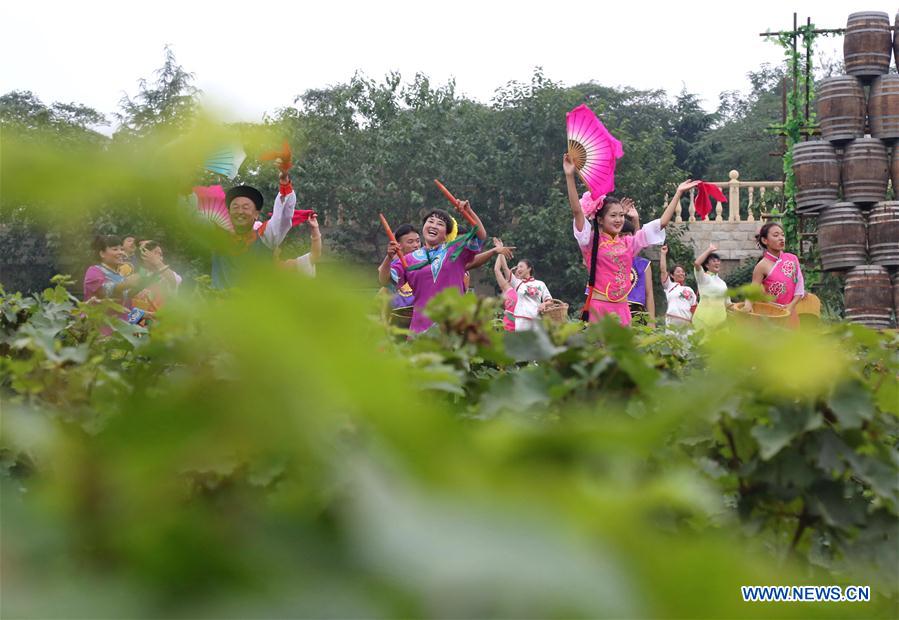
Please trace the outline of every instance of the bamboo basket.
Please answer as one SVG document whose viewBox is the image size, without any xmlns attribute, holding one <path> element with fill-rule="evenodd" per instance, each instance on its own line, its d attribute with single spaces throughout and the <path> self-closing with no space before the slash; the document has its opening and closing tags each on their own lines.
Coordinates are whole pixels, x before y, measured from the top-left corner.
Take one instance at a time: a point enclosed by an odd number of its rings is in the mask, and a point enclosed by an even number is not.
<svg viewBox="0 0 899 620">
<path fill-rule="evenodd" d="M 820 318 L 821 310 L 821 301 L 814 293 L 809 293 L 795 305 L 797 314 L 802 315 L 811 315 Z"/>
<path fill-rule="evenodd" d="M 728 318 L 732 321 L 739 323 L 767 323 L 787 327 L 790 316 L 789 310 L 777 304 L 766 302 L 754 302 L 752 312 L 746 312 L 742 310 L 746 302 L 739 302 L 727 308 Z"/>
<path fill-rule="evenodd" d="M 551 299 L 552 304 L 545 310 L 543 314 L 555 323 L 562 323 L 567 321 L 569 305 L 561 300 L 555 299 Z"/>
</svg>

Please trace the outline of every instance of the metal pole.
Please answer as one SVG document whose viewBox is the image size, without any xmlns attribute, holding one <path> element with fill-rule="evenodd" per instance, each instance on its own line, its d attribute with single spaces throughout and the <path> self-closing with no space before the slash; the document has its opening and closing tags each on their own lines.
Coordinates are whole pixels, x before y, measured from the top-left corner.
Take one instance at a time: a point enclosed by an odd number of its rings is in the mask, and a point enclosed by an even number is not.
<svg viewBox="0 0 899 620">
<path fill-rule="evenodd" d="M 844 27 L 839 29 L 817 29 L 810 31 L 815 34 L 845 34 L 846 30 Z M 786 34 L 790 34 L 790 31 L 780 31 L 778 32 L 771 32 L 759 33 L 759 36 L 766 37 L 785 35 Z M 896 26 L 891 26 L 889 30 L 893 31 L 897 30 Z"/>
<path fill-rule="evenodd" d="M 784 76 L 781 83 L 782 107 L 782 127 L 785 127 L 781 132 L 781 149 L 782 153 L 786 154 L 786 136 L 785 125 L 787 118 L 787 78 Z"/>
<path fill-rule="evenodd" d="M 811 77 L 810 73 L 811 55 L 811 47 L 806 44 L 806 38 L 808 34 L 807 32 L 803 34 L 803 42 L 806 48 L 805 81 L 805 135 L 804 139 L 807 141 L 809 139 L 810 109 L 810 83 Z M 811 22 L 810 17 L 807 17 L 807 29 L 810 28 Z"/>
<path fill-rule="evenodd" d="M 799 70 L 797 62 L 793 62 L 793 92 L 794 96 L 791 114 L 798 116 L 799 105 L 798 102 L 798 80 Z M 795 11 L 793 17 L 793 26 L 792 47 L 793 55 L 791 60 L 795 60 L 798 55 L 797 49 L 798 29 L 797 13 Z"/>
</svg>

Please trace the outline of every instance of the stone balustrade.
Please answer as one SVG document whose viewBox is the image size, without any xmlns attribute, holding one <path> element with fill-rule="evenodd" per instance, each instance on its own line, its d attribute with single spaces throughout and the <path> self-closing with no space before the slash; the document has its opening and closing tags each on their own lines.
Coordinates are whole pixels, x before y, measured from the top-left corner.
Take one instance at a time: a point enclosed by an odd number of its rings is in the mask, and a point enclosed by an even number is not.
<svg viewBox="0 0 899 620">
<path fill-rule="evenodd" d="M 727 197 L 727 203 L 714 203 L 713 209 L 705 220 L 696 219 L 694 204 L 695 191 L 691 192 L 675 215 L 674 228 L 679 231 L 683 242 L 692 246 L 697 255 L 710 245 L 714 242 L 723 261 L 722 273 L 726 274 L 743 260 L 757 257 L 761 254 L 754 238 L 765 215 L 775 207 L 782 211 L 783 199 L 783 183 L 778 181 L 740 181 L 738 171 L 732 170 L 729 174 L 729 181 L 715 183 Z M 665 204 L 670 199 L 666 195 Z"/>
</svg>

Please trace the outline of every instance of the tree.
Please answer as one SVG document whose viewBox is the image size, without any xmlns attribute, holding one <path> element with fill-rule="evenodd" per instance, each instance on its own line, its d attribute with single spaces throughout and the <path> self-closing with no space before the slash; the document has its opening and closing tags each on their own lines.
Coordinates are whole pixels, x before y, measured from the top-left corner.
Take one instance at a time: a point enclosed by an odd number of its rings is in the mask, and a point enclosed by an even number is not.
<svg viewBox="0 0 899 620">
<path fill-rule="evenodd" d="M 55 102 L 48 107 L 32 91 L 10 91 L 0 97 L 0 124 L 6 131 L 15 131 L 19 137 L 29 136 L 33 139 L 51 139 L 71 145 L 85 141 L 92 144 L 107 141 L 106 137 L 97 131 L 95 127 L 107 125 L 107 120 L 101 113 L 83 104 Z"/>
<path fill-rule="evenodd" d="M 782 178 L 781 159 L 770 155 L 780 151 L 780 140 L 770 129 L 771 125 L 781 121 L 781 98 L 779 89 L 783 74 L 782 68 L 763 65 L 759 71 L 748 73 L 752 89 L 747 93 L 729 91 L 722 93 L 718 110 L 719 124 L 700 138 L 700 149 L 709 149 L 717 155 L 709 164 L 709 177 L 725 180 L 730 169 L 737 169 L 744 180 L 776 180 Z"/>
<path fill-rule="evenodd" d="M 694 178 L 704 178 L 708 167 L 715 155 L 713 149 L 708 148 L 707 144 L 702 141 L 702 137 L 713 127 L 718 115 L 708 113 L 702 108 L 699 97 L 683 88 L 676 99 L 673 111 L 673 122 L 669 131 L 669 137 L 672 141 L 676 165 L 687 172 L 688 176 Z"/>
<path fill-rule="evenodd" d="M 139 90 L 133 99 L 126 94 L 120 101 L 121 111 L 115 115 L 120 124 L 115 134 L 116 138 L 130 138 L 146 136 L 156 128 L 163 127 L 182 129 L 188 125 L 198 110 L 198 98 L 200 91 L 193 84 L 195 76 L 177 63 L 173 50 L 166 45 L 164 65 L 155 72 L 156 80 L 152 85 L 144 77 L 139 80 Z"/>
</svg>

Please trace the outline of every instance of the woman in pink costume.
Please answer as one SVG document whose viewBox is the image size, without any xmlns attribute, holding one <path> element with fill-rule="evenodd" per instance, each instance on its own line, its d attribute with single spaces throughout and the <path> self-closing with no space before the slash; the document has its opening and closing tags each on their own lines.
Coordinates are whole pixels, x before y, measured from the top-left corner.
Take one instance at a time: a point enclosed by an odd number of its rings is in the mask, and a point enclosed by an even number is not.
<svg viewBox="0 0 899 620">
<path fill-rule="evenodd" d="M 634 220 L 638 214 L 632 200 L 621 201 L 611 196 L 592 197 L 588 190 L 582 197 L 578 196 L 575 179 L 576 167 L 567 154 L 563 158 L 563 168 L 566 178 L 569 201 L 573 218 L 573 230 L 589 274 L 587 294 L 588 300 L 584 308 L 583 319 L 595 322 L 608 313 L 617 315 L 623 325 L 630 325 L 631 318 L 627 297 L 634 284 L 631 275 L 633 258 L 641 250 L 650 245 L 659 245 L 665 241 L 665 228 L 670 221 L 684 193 L 699 183 L 687 180 L 679 185 L 675 194 L 659 219 L 647 223 L 632 236 L 620 234 L 626 217 Z"/>
<path fill-rule="evenodd" d="M 790 313 L 788 325 L 792 328 L 798 329 L 799 323 L 796 307 L 797 303 L 805 296 L 804 279 L 797 256 L 785 251 L 786 240 L 783 227 L 777 222 L 768 222 L 761 228 L 756 240 L 760 248 L 764 250 L 764 255 L 754 268 L 752 280 L 753 284 L 761 284 L 767 294 L 773 297 L 773 302 L 787 309 Z M 747 300 L 743 310 L 752 311 L 752 303 Z"/>
</svg>

